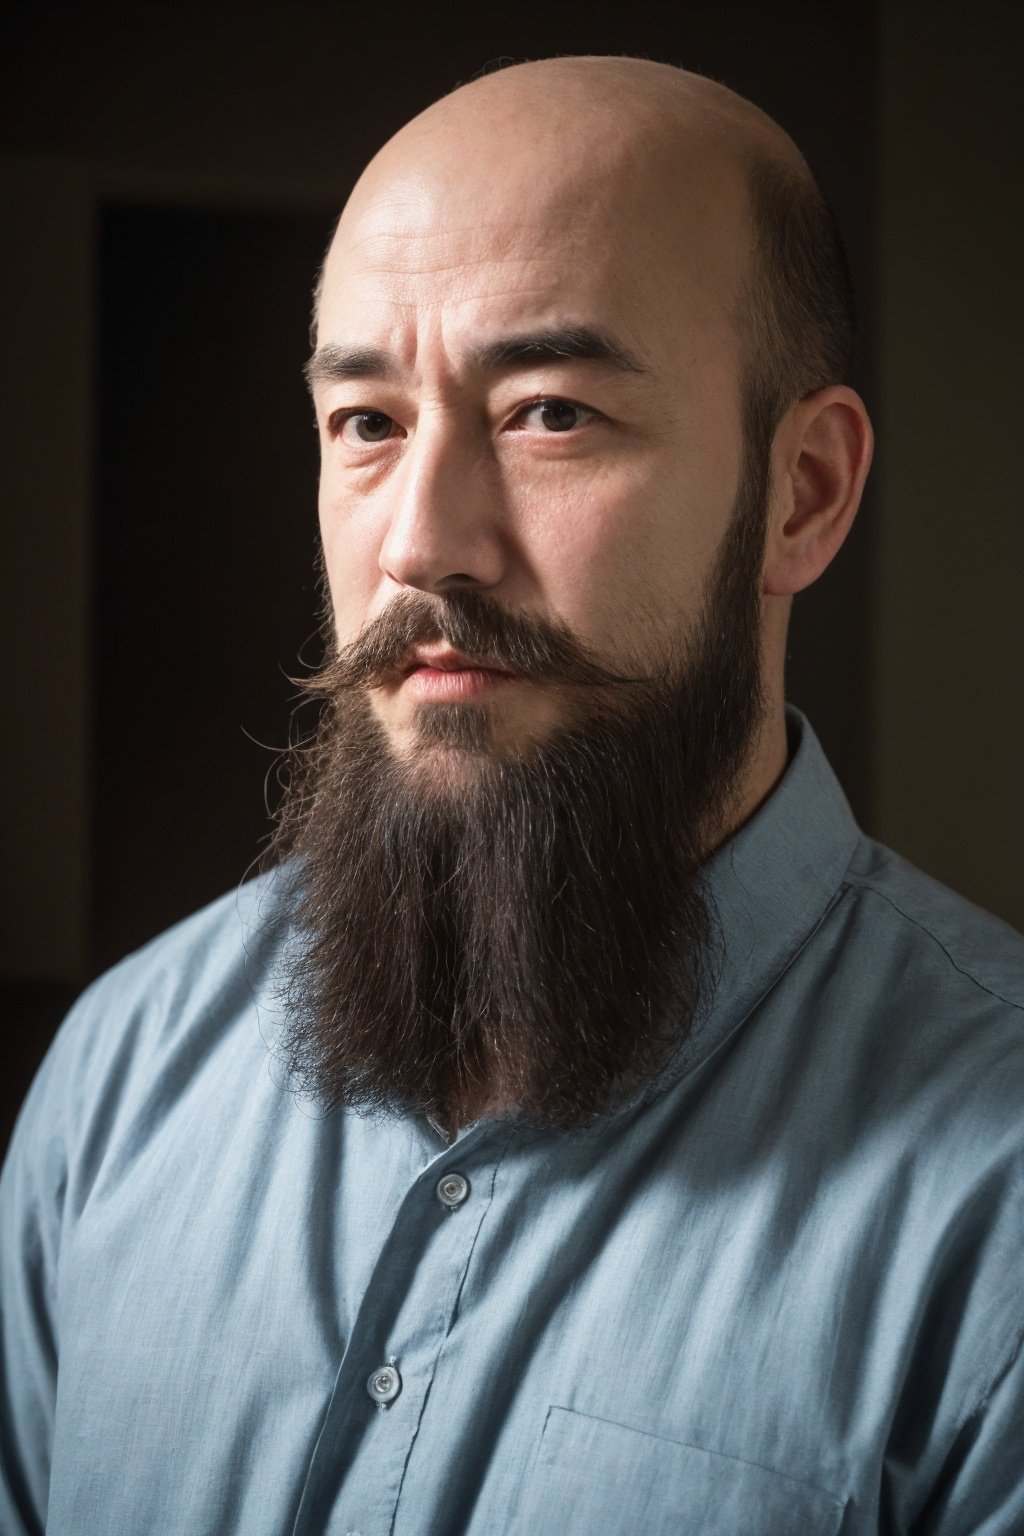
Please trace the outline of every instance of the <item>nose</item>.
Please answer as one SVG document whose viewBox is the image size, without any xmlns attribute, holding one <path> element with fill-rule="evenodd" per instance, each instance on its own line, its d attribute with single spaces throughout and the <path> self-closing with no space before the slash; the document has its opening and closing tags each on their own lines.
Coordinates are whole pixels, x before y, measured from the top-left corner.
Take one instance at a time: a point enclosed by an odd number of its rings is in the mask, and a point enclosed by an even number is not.
<svg viewBox="0 0 1024 1536">
<path fill-rule="evenodd" d="M 505 576 L 507 552 L 502 526 L 501 487 L 485 445 L 444 422 L 421 422 L 389 486 L 394 498 L 379 557 L 380 570 L 400 586 L 438 593 L 458 587 L 496 588 Z"/>
</svg>

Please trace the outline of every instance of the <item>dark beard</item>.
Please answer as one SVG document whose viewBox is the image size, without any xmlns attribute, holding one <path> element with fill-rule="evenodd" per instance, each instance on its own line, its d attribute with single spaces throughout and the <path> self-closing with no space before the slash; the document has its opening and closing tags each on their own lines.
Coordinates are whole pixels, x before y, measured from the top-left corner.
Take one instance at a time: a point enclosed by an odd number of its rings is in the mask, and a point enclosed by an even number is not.
<svg viewBox="0 0 1024 1536">
<path fill-rule="evenodd" d="M 328 1110 L 343 1105 L 364 1113 L 425 1113 L 444 1122 L 480 1094 L 514 1110 L 523 1123 L 569 1128 L 585 1125 L 657 1075 L 686 1036 L 714 986 L 714 924 L 701 884 L 701 866 L 729 816 L 761 717 L 760 628 L 766 465 L 749 465 L 702 609 L 685 648 L 654 676 L 625 678 L 607 670 L 564 630 L 508 611 L 478 591 L 403 594 L 305 686 L 326 701 L 317 738 L 304 752 L 281 809 L 272 850 L 284 859 L 295 935 L 284 989 L 285 1025 L 279 1046 L 295 1086 Z M 421 753 L 460 759 L 457 788 L 421 772 L 420 752 L 400 761 L 371 711 L 366 689 L 394 668 L 408 645 L 440 639 L 465 654 L 566 689 L 580 707 L 544 740 L 504 756 L 489 750 L 489 716 L 472 705 L 430 705 L 419 716 Z"/>
</svg>

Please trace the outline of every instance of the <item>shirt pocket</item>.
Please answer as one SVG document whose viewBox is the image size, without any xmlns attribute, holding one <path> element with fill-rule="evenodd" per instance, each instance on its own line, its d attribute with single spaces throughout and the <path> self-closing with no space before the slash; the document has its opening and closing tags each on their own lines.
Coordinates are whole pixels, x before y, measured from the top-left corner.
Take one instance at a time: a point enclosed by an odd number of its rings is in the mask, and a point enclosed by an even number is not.
<svg viewBox="0 0 1024 1536">
<path fill-rule="evenodd" d="M 538 1454 L 515 1529 L 520 1536 L 669 1536 L 810 1536 L 836 1536 L 846 1503 L 824 1490 L 759 1465 L 555 1406 L 549 1409 Z"/>
</svg>

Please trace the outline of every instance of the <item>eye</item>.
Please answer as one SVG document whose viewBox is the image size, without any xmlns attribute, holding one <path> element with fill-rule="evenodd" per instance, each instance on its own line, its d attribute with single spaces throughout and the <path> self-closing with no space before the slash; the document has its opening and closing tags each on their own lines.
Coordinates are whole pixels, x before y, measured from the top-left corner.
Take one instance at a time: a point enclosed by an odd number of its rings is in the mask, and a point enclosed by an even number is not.
<svg viewBox="0 0 1024 1536">
<path fill-rule="evenodd" d="M 377 411 L 352 411 L 337 413 L 331 420 L 331 425 L 337 436 L 351 444 L 370 444 L 384 442 L 393 434 L 396 424 L 392 417 Z"/>
<path fill-rule="evenodd" d="M 596 414 L 587 408 L 569 400 L 554 398 L 537 401 L 524 408 L 518 421 L 522 426 L 548 433 L 563 433 L 582 425 Z"/>
</svg>

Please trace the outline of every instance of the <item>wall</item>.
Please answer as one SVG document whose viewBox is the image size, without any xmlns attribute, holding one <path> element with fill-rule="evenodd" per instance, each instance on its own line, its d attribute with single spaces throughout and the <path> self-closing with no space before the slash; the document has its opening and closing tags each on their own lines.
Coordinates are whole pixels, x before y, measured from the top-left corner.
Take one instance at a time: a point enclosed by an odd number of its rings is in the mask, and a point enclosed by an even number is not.
<svg viewBox="0 0 1024 1536">
<path fill-rule="evenodd" d="M 1024 511 L 1017 457 L 1021 439 L 1024 241 L 1020 186 L 1024 152 L 1019 64 L 1023 29 L 1019 7 L 992 3 L 971 7 L 968 26 L 962 7 L 941 0 L 928 6 L 892 2 L 880 8 L 880 130 L 878 246 L 880 402 L 873 646 L 872 823 L 879 836 L 950 885 L 1024 930 L 1024 603 Z"/>
</svg>

